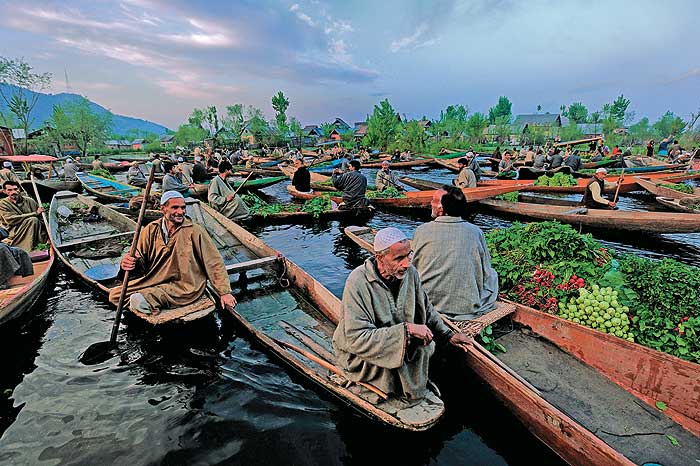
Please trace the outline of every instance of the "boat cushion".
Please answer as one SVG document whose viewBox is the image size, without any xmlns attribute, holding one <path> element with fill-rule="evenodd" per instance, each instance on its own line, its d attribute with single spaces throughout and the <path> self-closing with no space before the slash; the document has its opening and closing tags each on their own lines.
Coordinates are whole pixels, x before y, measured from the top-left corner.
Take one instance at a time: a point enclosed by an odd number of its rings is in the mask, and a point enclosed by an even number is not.
<svg viewBox="0 0 700 466">
<path fill-rule="evenodd" d="M 115 279 L 118 275 L 120 268 L 119 264 L 103 264 L 87 269 L 84 274 L 95 281 L 106 281 Z"/>
</svg>

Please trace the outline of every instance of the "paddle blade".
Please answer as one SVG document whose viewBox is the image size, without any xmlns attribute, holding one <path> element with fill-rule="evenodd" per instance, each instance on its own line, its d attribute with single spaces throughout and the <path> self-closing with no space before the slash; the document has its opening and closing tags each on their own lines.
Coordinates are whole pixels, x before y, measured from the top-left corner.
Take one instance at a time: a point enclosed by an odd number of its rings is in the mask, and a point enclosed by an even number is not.
<svg viewBox="0 0 700 466">
<path fill-rule="evenodd" d="M 104 342 L 100 342 L 90 345 L 79 357 L 80 362 L 85 365 L 94 365 L 102 363 L 118 355 L 117 345 L 105 340 Z"/>
</svg>

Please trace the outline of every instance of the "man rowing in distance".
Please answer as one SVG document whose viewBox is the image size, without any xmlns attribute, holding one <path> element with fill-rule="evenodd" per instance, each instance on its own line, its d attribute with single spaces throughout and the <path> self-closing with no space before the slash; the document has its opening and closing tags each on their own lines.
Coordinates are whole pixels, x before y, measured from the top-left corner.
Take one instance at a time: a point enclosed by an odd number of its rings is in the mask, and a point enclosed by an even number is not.
<svg viewBox="0 0 700 466">
<path fill-rule="evenodd" d="M 194 224 L 185 215 L 186 206 L 184 197 L 177 191 L 166 191 L 161 197 L 160 203 L 163 217 L 150 223 L 144 227 L 139 238 L 134 256 L 127 254 L 122 258 L 121 265 L 122 270 L 126 270 L 139 277 L 129 281 L 127 288 L 130 309 L 135 312 L 157 315 L 161 310 L 171 309 L 188 305 L 199 299 L 204 293 L 208 279 L 221 299 L 221 307 L 232 308 L 237 304 L 231 292 L 229 277 L 220 254 L 206 231 L 199 225 Z M 118 304 L 121 288 L 116 286 L 110 292 L 109 300 L 114 304 Z"/>
<path fill-rule="evenodd" d="M 351 273 L 345 284 L 342 301 L 341 317 L 333 337 L 333 344 L 338 363 L 349 380 L 371 384 L 388 394 L 401 406 L 406 407 L 417 403 L 428 395 L 428 378 L 429 360 L 435 349 L 435 340 L 456 345 L 470 344 L 471 339 L 464 334 L 454 332 L 448 328 L 434 309 L 421 285 L 418 273 L 411 264 L 413 253 L 410 242 L 401 231 L 392 226 L 378 231 L 374 240 L 375 255 Z"/>
<path fill-rule="evenodd" d="M 233 220 L 241 220 L 250 216 L 249 210 L 245 203 L 228 182 L 228 178 L 232 176 L 232 166 L 228 160 L 222 160 L 218 165 L 219 175 L 211 180 L 208 191 L 208 200 L 213 208 L 227 217 Z"/>
<path fill-rule="evenodd" d="M 453 320 L 470 320 L 494 309 L 498 295 L 498 275 L 491 265 L 491 260 L 483 232 L 476 226 L 463 219 L 467 212 L 467 203 L 464 193 L 456 187 L 446 185 L 435 192 L 431 204 L 433 221 L 422 225 L 416 229 L 412 243 L 415 253 L 414 266 L 419 274 L 421 283 L 432 303 L 438 311 Z"/>
<path fill-rule="evenodd" d="M 311 192 L 311 176 L 309 171 L 304 164 L 302 159 L 295 159 L 293 162 L 295 169 L 292 180 L 292 184 L 297 191 L 304 192 Z"/>
<path fill-rule="evenodd" d="M 465 157 L 458 159 L 458 164 L 459 172 L 457 178 L 453 179 L 453 184 L 459 188 L 472 188 L 477 186 L 477 181 L 474 173 L 469 167 L 469 162 Z"/>
<path fill-rule="evenodd" d="M 130 167 L 127 172 L 127 180 L 128 184 L 138 187 L 145 187 L 147 184 L 147 180 L 144 174 L 139 167 L 139 162 L 135 161 L 131 163 Z"/>
<path fill-rule="evenodd" d="M 32 250 L 36 245 L 47 241 L 47 235 L 40 217 L 44 210 L 34 199 L 22 195 L 20 185 L 17 181 L 8 180 L 3 183 L 3 187 L 6 197 L 0 201 L 0 223 L 9 231 L 9 237 L 3 241 L 7 244 L 18 247 L 28 252 Z"/>
<path fill-rule="evenodd" d="M 612 190 L 616 189 L 619 184 L 625 177 L 621 177 L 619 181 L 615 183 L 609 183 L 604 179 L 608 171 L 604 168 L 598 168 L 595 173 L 594 177 L 588 182 L 581 202 L 586 208 L 599 209 L 615 209 L 617 204 L 613 201 L 609 201 L 603 197 L 602 193 L 607 189 Z"/>
<path fill-rule="evenodd" d="M 386 160 L 381 162 L 381 169 L 377 172 L 375 180 L 375 184 L 378 191 L 383 191 L 388 187 L 392 187 L 402 191 L 403 189 L 399 184 L 399 182 L 394 172 L 391 171 L 389 161 Z"/>
</svg>

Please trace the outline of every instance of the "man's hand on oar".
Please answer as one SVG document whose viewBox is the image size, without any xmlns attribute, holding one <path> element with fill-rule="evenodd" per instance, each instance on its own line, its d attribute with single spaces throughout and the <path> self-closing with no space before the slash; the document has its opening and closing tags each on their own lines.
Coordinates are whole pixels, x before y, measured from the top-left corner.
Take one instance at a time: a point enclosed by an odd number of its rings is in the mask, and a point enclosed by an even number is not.
<svg viewBox="0 0 700 466">
<path fill-rule="evenodd" d="M 221 296 L 221 304 L 222 308 L 229 310 L 233 309 L 236 306 L 237 302 L 235 298 L 231 293 L 224 295 Z"/>
<path fill-rule="evenodd" d="M 474 341 L 472 337 L 464 333 L 458 332 L 451 337 L 449 342 L 453 345 L 461 348 L 467 351 L 473 348 Z"/>
</svg>

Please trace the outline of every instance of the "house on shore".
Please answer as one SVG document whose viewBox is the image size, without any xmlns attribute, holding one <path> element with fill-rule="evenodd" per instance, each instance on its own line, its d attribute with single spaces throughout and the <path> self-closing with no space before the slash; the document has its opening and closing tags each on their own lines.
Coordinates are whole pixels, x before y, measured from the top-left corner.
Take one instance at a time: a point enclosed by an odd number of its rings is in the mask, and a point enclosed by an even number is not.
<svg viewBox="0 0 700 466">
<path fill-rule="evenodd" d="M 174 134 L 166 134 L 160 137 L 160 143 L 161 147 L 166 147 L 170 146 L 175 143 L 174 142 Z"/>
</svg>

